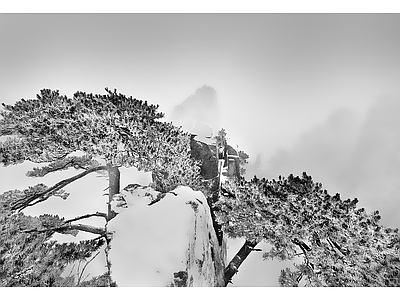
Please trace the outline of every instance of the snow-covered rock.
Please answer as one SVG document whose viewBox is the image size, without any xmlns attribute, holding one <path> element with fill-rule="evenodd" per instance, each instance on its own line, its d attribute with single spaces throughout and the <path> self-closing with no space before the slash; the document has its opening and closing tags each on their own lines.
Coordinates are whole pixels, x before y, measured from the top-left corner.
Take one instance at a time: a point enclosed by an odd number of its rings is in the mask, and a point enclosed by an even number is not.
<svg viewBox="0 0 400 300">
<path fill-rule="evenodd" d="M 188 187 L 178 187 L 173 191 L 166 194 L 161 194 L 148 187 L 144 187 L 137 185 L 131 185 L 123 190 L 120 197 L 113 202 L 113 209 L 119 213 L 109 224 L 108 229 L 115 232 L 111 244 L 110 256 L 112 276 L 119 286 L 221 286 L 223 279 L 222 275 L 226 257 L 222 254 L 212 224 L 210 209 L 204 196 L 201 192 L 197 192 Z"/>
</svg>

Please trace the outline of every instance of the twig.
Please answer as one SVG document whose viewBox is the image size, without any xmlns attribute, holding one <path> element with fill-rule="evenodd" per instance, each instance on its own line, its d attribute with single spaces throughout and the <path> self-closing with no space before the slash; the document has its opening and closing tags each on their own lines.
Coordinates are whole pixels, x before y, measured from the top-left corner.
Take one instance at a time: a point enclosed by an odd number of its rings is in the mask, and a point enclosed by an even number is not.
<svg viewBox="0 0 400 300">
<path fill-rule="evenodd" d="M 80 281 L 86 268 L 88 264 L 94 260 L 100 253 L 100 251 L 99 251 L 88 261 L 87 261 L 82 270 L 82 271 L 79 276 L 78 279 L 77 285 L 81 284 L 80 283 Z"/>
<path fill-rule="evenodd" d="M 85 278 L 84 278 L 82 282 L 86 281 L 86 280 L 90 275 L 90 273 L 88 273 Z"/>
<path fill-rule="evenodd" d="M 68 276 L 66 277 L 70 277 L 72 273 L 74 268 L 75 268 L 76 263 L 75 262 L 72 266 L 71 270 Z"/>
<path fill-rule="evenodd" d="M 81 261 L 81 260 L 78 261 L 77 274 L 79 280 L 80 269 Z"/>
</svg>

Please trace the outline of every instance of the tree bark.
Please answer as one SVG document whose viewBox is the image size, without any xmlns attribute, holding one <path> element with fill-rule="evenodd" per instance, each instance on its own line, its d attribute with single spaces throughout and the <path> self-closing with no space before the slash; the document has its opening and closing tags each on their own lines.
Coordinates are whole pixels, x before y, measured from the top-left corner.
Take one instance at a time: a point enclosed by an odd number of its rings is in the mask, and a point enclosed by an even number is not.
<svg viewBox="0 0 400 300">
<path fill-rule="evenodd" d="M 118 168 L 119 167 L 110 167 L 108 168 L 109 182 L 109 193 L 108 210 L 108 214 L 107 219 L 108 221 L 115 217 L 116 213 L 111 209 L 111 203 L 114 195 L 119 194 L 120 192 L 120 172 Z"/>
<path fill-rule="evenodd" d="M 233 258 L 225 269 L 224 275 L 225 285 L 227 287 L 228 283 L 232 283 L 231 280 L 233 276 L 237 273 L 239 268 L 242 263 L 254 249 L 254 247 L 259 243 L 255 241 L 250 241 L 246 240 L 244 244 Z"/>
</svg>

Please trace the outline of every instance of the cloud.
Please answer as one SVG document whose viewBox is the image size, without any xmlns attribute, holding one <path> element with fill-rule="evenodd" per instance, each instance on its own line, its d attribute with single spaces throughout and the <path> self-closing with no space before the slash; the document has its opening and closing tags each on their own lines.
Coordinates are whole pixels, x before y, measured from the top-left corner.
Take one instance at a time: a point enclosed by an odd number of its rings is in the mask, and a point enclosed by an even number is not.
<svg viewBox="0 0 400 300">
<path fill-rule="evenodd" d="M 194 95 L 189 96 L 181 103 L 173 108 L 169 119 L 177 126 L 182 126 L 185 131 L 191 131 L 195 127 L 198 122 L 205 124 L 213 128 L 215 134 L 220 128 L 220 111 L 217 99 L 217 94 L 214 88 L 206 85 L 204 85 L 197 89 Z"/>
<path fill-rule="evenodd" d="M 333 181 L 332 175 L 341 171 L 346 164 L 351 155 L 352 149 L 354 148 L 359 126 L 359 122 L 356 115 L 352 111 L 344 109 L 340 109 L 332 113 L 324 124 L 316 126 L 301 136 L 291 149 L 281 149 L 268 161 L 264 167 L 263 175 L 269 177 L 276 177 L 279 175 L 300 174 L 304 171 L 321 179 Z"/>
<path fill-rule="evenodd" d="M 397 217 L 400 213 L 400 99 L 387 97 L 376 101 L 367 113 L 363 120 L 353 112 L 344 108 L 334 111 L 325 122 L 313 128 L 301 136 L 291 149 L 281 149 L 268 161 L 264 162 L 262 168 L 258 171 L 257 176 L 271 178 L 275 178 L 280 175 L 287 176 L 291 173 L 298 175 L 305 171 L 324 186 L 331 194 L 340 193 L 343 198 L 359 198 L 361 206 L 365 207 L 369 212 L 380 210 L 385 226 L 400 227 Z"/>
<path fill-rule="evenodd" d="M 387 97 L 379 100 L 370 109 L 361 129 L 358 141 L 353 154 L 351 163 L 346 170 L 350 174 L 347 187 L 352 193 L 356 194 L 372 203 L 381 211 L 383 211 L 394 221 L 400 212 L 400 103 L 400 98 L 391 98 Z M 395 226 L 400 226 L 398 222 Z"/>
</svg>

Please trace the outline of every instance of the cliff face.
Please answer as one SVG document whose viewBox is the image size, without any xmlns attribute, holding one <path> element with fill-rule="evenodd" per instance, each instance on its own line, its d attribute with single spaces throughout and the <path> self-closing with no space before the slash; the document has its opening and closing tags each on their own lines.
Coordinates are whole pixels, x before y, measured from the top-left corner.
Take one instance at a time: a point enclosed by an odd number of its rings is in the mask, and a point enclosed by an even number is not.
<svg viewBox="0 0 400 300">
<path fill-rule="evenodd" d="M 124 189 L 119 198 L 113 202 L 113 209 L 120 214 L 109 223 L 109 229 L 115 232 L 111 243 L 110 260 L 112 264 L 112 278 L 117 282 L 118 286 L 223 286 L 223 270 L 226 263 L 223 253 L 227 250 L 220 248 L 213 226 L 210 209 L 204 196 L 201 192 L 196 192 L 187 187 L 179 187 L 173 191 L 166 194 L 161 194 L 148 187 L 131 185 Z"/>
</svg>

